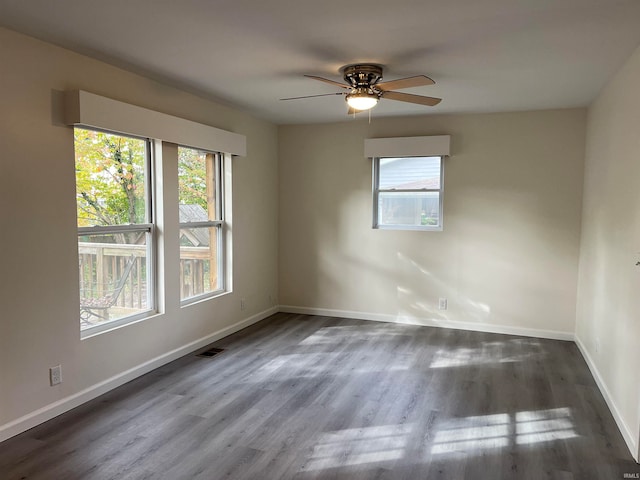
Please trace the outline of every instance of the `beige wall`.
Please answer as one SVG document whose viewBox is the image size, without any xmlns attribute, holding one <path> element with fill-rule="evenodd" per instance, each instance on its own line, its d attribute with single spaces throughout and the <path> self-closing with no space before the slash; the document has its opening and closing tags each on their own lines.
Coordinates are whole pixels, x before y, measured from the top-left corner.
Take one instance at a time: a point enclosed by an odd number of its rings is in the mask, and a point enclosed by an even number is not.
<svg viewBox="0 0 640 480">
<path fill-rule="evenodd" d="M 367 318 L 405 321 L 571 338 L 574 332 L 586 113 L 584 108 L 520 113 L 384 118 L 353 120 L 333 124 L 279 127 L 280 208 L 279 237 L 279 301 L 291 311 L 322 311 L 326 309 Z M 371 161 L 363 157 L 364 138 L 448 134 L 452 135 L 452 155 L 445 162 L 444 232 L 372 230 Z M 438 297 L 448 297 L 449 310 L 438 311 Z"/>
<path fill-rule="evenodd" d="M 634 264 L 640 260 L 640 95 L 637 90 L 640 83 L 640 49 L 638 49 L 625 66 L 609 83 L 589 110 L 588 118 L 583 219 L 576 332 L 577 338 L 600 380 L 602 389 L 607 391 L 613 413 L 624 423 L 623 433 L 635 452 L 637 460 L 640 441 L 640 296 L 639 288 L 640 268 Z"/>
<path fill-rule="evenodd" d="M 0 440 L 12 422 L 93 387 L 138 366 L 271 308 L 269 296 L 277 296 L 277 127 L 235 110 L 33 39 L 0 28 L 0 242 Z M 176 262 L 166 261 L 167 295 L 165 312 L 147 320 L 84 340 L 80 340 L 75 203 L 75 184 L 72 129 L 58 123 L 60 112 L 57 91 L 80 89 L 246 135 L 249 155 L 233 160 L 233 211 L 234 293 L 179 309 Z M 48 385 L 48 367 L 62 363 L 64 383 L 53 388 Z M 177 225 L 166 225 L 167 238 L 177 238 Z M 240 311 L 240 298 L 246 298 L 246 311 Z M 164 191 L 171 198 L 178 198 L 173 191 Z"/>
</svg>

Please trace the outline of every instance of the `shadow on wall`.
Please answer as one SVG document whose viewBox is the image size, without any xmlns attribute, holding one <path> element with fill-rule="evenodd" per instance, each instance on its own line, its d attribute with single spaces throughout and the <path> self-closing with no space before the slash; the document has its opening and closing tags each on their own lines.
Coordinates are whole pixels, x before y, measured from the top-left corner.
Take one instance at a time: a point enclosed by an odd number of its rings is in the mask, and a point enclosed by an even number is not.
<svg viewBox="0 0 640 480">
<path fill-rule="evenodd" d="M 534 327 L 540 318 L 551 329 L 556 318 L 565 318 L 573 304 L 570 300 L 575 293 L 570 274 L 574 267 L 566 232 L 548 226 L 555 222 L 530 205 L 533 201 L 529 195 L 520 195 L 515 205 L 504 207 L 508 202 L 504 194 L 494 194 L 479 207 L 474 207 L 463 215 L 448 214 L 444 232 L 393 231 L 372 229 L 370 219 L 371 197 L 369 191 L 343 194 L 338 216 L 322 215 L 322 228 L 316 223 L 315 245 L 321 250 L 315 252 L 316 290 L 311 306 L 393 315 L 407 322 L 453 322 Z M 439 309 L 439 297 L 448 299 L 448 310 Z"/>
<path fill-rule="evenodd" d="M 397 296 L 398 316 L 409 321 L 413 318 L 426 319 L 437 322 L 442 321 L 462 320 L 466 322 L 487 323 L 491 313 L 491 307 L 486 303 L 474 300 L 462 294 L 448 282 L 441 279 L 401 252 L 397 252 L 398 264 L 404 264 L 404 270 L 412 270 L 411 275 L 421 277 L 411 282 L 411 286 L 396 286 Z M 439 302 L 440 297 L 447 299 L 446 309 L 440 309 Z M 456 310 L 456 315 L 451 315 L 447 309 L 453 306 Z"/>
<path fill-rule="evenodd" d="M 350 305 L 344 309 L 359 311 L 366 313 L 386 314 L 396 317 L 406 323 L 447 323 L 452 321 L 482 323 L 488 323 L 492 315 L 491 306 L 486 302 L 474 299 L 460 293 L 454 281 L 437 276 L 403 253 L 397 252 L 393 264 L 386 266 L 353 256 L 340 256 L 340 262 L 336 261 L 335 252 L 324 252 L 318 257 L 321 283 L 330 284 L 330 289 L 324 291 L 328 298 L 342 298 L 342 303 Z M 448 308 L 455 311 L 439 309 L 439 297 L 448 298 Z M 323 305 L 322 300 L 318 299 L 318 305 Z"/>
<path fill-rule="evenodd" d="M 326 198 L 326 190 L 314 184 L 311 191 L 300 199 L 303 211 L 314 213 L 296 220 L 297 242 L 286 240 L 291 246 L 291 262 L 283 272 L 283 289 L 295 303 L 303 306 L 389 315 L 418 323 L 449 322 L 502 325 L 554 329 L 554 322 L 571 318 L 575 286 L 570 279 L 574 268 L 572 234 L 527 185 L 514 185 L 497 182 L 495 189 L 472 184 L 461 187 L 445 212 L 445 230 L 441 232 L 393 231 L 371 229 L 372 202 L 369 170 L 362 168 L 357 174 L 357 180 L 332 178 L 341 188 L 334 187 L 332 198 Z M 438 309 L 439 297 L 448 299 L 448 310 Z M 314 170 L 305 175 L 322 173 Z"/>
</svg>

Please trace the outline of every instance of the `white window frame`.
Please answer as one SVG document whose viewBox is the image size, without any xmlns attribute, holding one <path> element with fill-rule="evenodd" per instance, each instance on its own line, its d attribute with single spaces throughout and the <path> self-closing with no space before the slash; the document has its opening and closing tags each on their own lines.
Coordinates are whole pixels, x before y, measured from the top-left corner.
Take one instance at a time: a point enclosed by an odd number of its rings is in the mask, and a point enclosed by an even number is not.
<svg viewBox="0 0 640 480">
<path fill-rule="evenodd" d="M 81 328 L 81 337 L 84 338 L 146 318 L 157 313 L 157 279 L 156 272 L 157 244 L 155 218 L 155 200 L 156 196 L 155 183 L 155 156 L 154 143 L 151 139 L 97 128 L 75 125 L 73 129 L 81 129 L 105 133 L 145 141 L 145 166 L 144 170 L 145 180 L 145 204 L 146 210 L 144 223 L 101 226 L 77 227 L 78 244 L 80 237 L 90 235 L 102 235 L 120 233 L 145 233 L 147 239 L 146 246 L 147 253 L 146 264 L 147 292 L 147 310 L 117 319 L 106 321 L 93 326 Z"/>
<path fill-rule="evenodd" d="M 179 230 L 193 228 L 216 228 L 219 234 L 216 236 L 218 257 L 217 258 L 217 276 L 219 285 L 218 289 L 209 291 L 180 300 L 181 306 L 187 306 L 205 299 L 216 297 L 221 295 L 227 293 L 226 262 L 226 242 L 225 240 L 227 232 L 225 218 L 226 207 L 225 202 L 225 159 L 223 153 L 210 151 L 195 147 L 181 145 L 178 147 L 194 149 L 204 153 L 209 153 L 213 155 L 214 161 L 213 170 L 214 168 L 215 190 L 216 220 L 193 222 L 179 222 Z"/>
<path fill-rule="evenodd" d="M 406 155 L 402 156 L 385 156 L 373 157 L 372 180 L 373 202 L 373 228 L 384 230 L 409 230 L 432 231 L 443 231 L 443 225 L 444 176 L 444 156 L 440 155 Z M 435 192 L 439 194 L 439 212 L 437 225 L 388 225 L 379 223 L 379 201 L 380 193 L 388 193 L 420 193 Z M 380 160 L 387 158 L 423 158 L 426 157 L 440 158 L 440 180 L 438 189 L 381 189 L 379 185 L 380 183 Z"/>
<path fill-rule="evenodd" d="M 167 282 L 167 260 L 173 265 L 174 246 L 180 248 L 173 239 L 169 241 L 165 234 L 179 225 L 179 218 L 174 223 L 173 208 L 165 204 L 169 195 L 173 201 L 174 186 L 173 181 L 175 177 L 170 172 L 169 159 L 165 157 L 165 146 L 183 145 L 205 151 L 221 152 L 222 173 L 219 178 L 224 182 L 220 205 L 223 209 L 224 221 L 220 238 L 223 244 L 220 262 L 224 275 L 220 277 L 226 289 L 218 294 L 231 293 L 233 287 L 232 198 L 232 158 L 236 156 L 245 157 L 247 153 L 247 139 L 244 135 L 105 97 L 81 90 L 65 91 L 64 108 L 64 123 L 68 125 L 151 140 L 153 144 L 151 168 L 149 179 L 154 190 L 151 204 L 155 218 L 151 228 L 154 244 L 153 273 L 154 308 L 157 313 L 163 313 L 167 305 L 167 297 L 174 298 L 174 292 L 167 292 L 168 285 L 173 285 L 173 280 Z M 93 328 L 88 335 L 81 332 L 81 338 L 86 338 L 98 332 Z M 109 322 L 105 330 L 110 331 L 116 326 L 115 322 Z M 128 317 L 129 323 L 137 319 Z"/>
</svg>

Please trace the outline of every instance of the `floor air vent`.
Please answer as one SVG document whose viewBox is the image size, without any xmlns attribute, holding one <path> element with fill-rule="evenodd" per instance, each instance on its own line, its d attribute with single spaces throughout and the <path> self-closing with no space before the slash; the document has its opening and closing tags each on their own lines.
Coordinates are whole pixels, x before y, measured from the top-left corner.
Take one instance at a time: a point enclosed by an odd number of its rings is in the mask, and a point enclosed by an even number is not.
<svg viewBox="0 0 640 480">
<path fill-rule="evenodd" d="M 199 353 L 197 356 L 202 357 L 210 358 L 220 354 L 224 352 L 226 350 L 219 348 L 212 348 L 205 351 Z"/>
</svg>

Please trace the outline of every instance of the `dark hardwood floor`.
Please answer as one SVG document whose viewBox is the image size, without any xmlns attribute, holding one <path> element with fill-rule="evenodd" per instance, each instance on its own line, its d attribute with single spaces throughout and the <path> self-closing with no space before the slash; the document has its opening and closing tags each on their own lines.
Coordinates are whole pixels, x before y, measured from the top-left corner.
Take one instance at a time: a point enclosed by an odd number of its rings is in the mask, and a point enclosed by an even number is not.
<svg viewBox="0 0 640 480">
<path fill-rule="evenodd" d="M 617 480 L 639 472 L 582 357 L 574 343 L 494 334 L 281 313 L 213 344 L 226 352 L 211 358 L 188 355 L 31 430 L 0 444 L 0 479 L 207 479 L 411 479 L 500 479 Z"/>
</svg>

